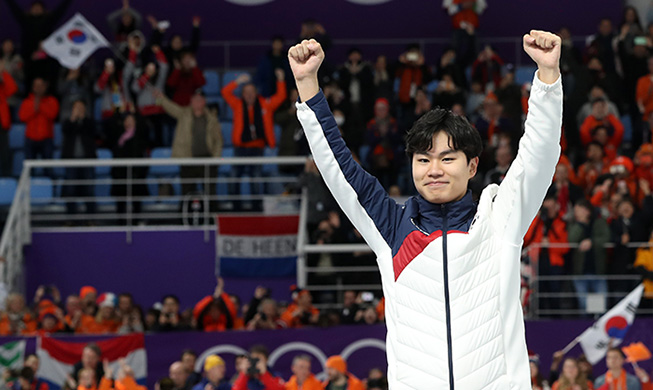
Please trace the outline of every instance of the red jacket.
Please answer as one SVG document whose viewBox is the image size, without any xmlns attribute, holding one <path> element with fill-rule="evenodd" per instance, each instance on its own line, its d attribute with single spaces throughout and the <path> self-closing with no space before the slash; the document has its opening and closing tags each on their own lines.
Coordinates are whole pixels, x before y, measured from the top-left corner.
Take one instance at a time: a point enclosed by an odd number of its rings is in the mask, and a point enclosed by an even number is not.
<svg viewBox="0 0 653 390">
<path fill-rule="evenodd" d="M 188 106 L 191 98 L 197 89 L 205 85 L 206 81 L 201 70 L 197 67 L 193 67 L 189 72 L 183 72 L 179 69 L 175 69 L 168 78 L 167 85 L 174 90 L 174 94 L 172 100 L 177 104 L 181 106 Z"/>
<path fill-rule="evenodd" d="M 276 110 L 286 99 L 286 82 L 277 80 L 277 92 L 269 98 L 265 98 L 259 95 L 258 98 L 262 111 L 262 117 L 265 134 L 265 140 L 261 139 L 256 139 L 249 142 L 243 142 L 242 137 L 244 124 L 243 113 L 243 102 L 241 98 L 235 96 L 234 92 L 238 85 L 235 81 L 228 84 L 222 89 L 222 95 L 232 109 L 233 114 L 232 141 L 235 147 L 254 148 L 264 148 L 266 144 L 272 148 L 276 145 L 274 130 L 274 114 Z M 248 107 L 250 124 L 254 122 L 254 113 L 253 107 Z"/>
<path fill-rule="evenodd" d="M 263 385 L 265 390 L 286 390 L 282 379 L 278 377 L 272 376 L 268 370 L 264 374 L 258 375 L 258 379 Z M 248 380 L 256 380 L 248 376 L 241 372 L 237 378 L 233 385 L 232 390 L 248 390 Z"/>
<path fill-rule="evenodd" d="M 616 151 L 620 146 L 623 138 L 624 130 L 624 126 L 617 117 L 612 114 L 610 114 L 602 120 L 599 120 L 592 115 L 589 115 L 582 124 L 580 130 L 580 135 L 583 145 L 585 146 L 592 141 L 592 130 L 599 125 L 605 125 L 608 129 L 612 128 L 613 132 L 604 148 L 606 157 L 611 160 L 616 157 Z"/>
<path fill-rule="evenodd" d="M 0 74 L 0 129 L 8 130 L 11 125 L 11 117 L 7 100 L 10 97 L 18 90 L 16 83 L 8 72 L 2 71 Z"/>
<path fill-rule="evenodd" d="M 34 99 L 34 95 L 30 94 L 21 104 L 18 115 L 20 120 L 26 123 L 26 138 L 35 141 L 42 141 L 46 139 L 52 139 L 54 136 L 54 123 L 59 111 L 59 104 L 56 98 L 49 96 L 43 96 L 38 107 L 35 111 Z"/>
<path fill-rule="evenodd" d="M 564 244 L 568 243 L 568 237 L 566 228 L 566 224 L 559 216 L 553 220 L 551 228 L 548 232 L 547 238 L 550 244 Z M 534 220 L 524 238 L 524 247 L 528 247 L 529 245 L 542 242 L 544 237 L 544 224 L 539 214 Z M 549 261 L 552 266 L 564 266 L 565 261 L 563 256 L 569 251 L 569 247 L 553 247 L 549 248 L 540 248 L 543 250 L 548 250 L 549 257 Z"/>
</svg>

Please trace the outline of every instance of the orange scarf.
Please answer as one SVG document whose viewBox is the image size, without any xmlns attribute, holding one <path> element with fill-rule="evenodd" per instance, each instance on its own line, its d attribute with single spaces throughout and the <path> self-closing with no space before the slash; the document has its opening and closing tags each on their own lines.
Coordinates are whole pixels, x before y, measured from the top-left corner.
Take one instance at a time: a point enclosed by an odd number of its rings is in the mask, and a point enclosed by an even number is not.
<svg viewBox="0 0 653 390">
<path fill-rule="evenodd" d="M 605 382 L 608 386 L 608 390 L 627 390 L 626 383 L 626 372 L 622 369 L 620 374 L 618 378 L 614 379 L 611 371 L 607 371 L 605 378 Z"/>
</svg>

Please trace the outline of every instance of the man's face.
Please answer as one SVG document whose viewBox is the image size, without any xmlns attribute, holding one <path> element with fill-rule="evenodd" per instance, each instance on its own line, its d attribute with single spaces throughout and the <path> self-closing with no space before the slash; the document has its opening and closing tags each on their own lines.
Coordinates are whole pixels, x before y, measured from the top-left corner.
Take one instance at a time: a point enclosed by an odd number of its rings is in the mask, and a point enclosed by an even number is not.
<svg viewBox="0 0 653 390">
<path fill-rule="evenodd" d="M 509 165 L 512 160 L 512 154 L 509 147 L 504 146 L 498 148 L 496 154 L 496 161 L 499 166 L 505 166 Z"/>
<path fill-rule="evenodd" d="M 180 388 L 184 386 L 187 379 L 188 375 L 181 362 L 174 362 L 170 367 L 169 372 L 169 376 L 172 380 L 175 385 L 175 387 Z"/>
<path fill-rule="evenodd" d="M 193 354 L 189 353 L 185 353 L 182 357 L 181 361 L 185 370 L 188 372 L 193 372 L 196 360 L 195 356 Z"/>
<path fill-rule="evenodd" d="M 3 53 L 8 54 L 14 51 L 14 44 L 12 40 L 8 39 L 7 39 L 3 42 L 2 49 Z"/>
<path fill-rule="evenodd" d="M 45 10 L 44 9 L 43 5 L 39 3 L 35 3 L 31 5 L 30 10 L 30 14 L 34 16 L 39 16 L 43 14 Z"/>
<path fill-rule="evenodd" d="M 182 49 L 183 47 L 183 41 L 181 37 L 182 36 L 176 35 L 174 36 L 173 36 L 170 42 L 170 45 L 173 50 L 177 51 Z"/>
<path fill-rule="evenodd" d="M 414 184 L 419 194 L 430 203 L 441 204 L 460 200 L 466 194 L 469 180 L 477 173 L 478 157 L 473 158 L 468 164 L 465 154 L 461 151 L 454 151 L 449 142 L 449 137 L 446 132 L 440 131 L 434 135 L 431 150 L 423 154 L 414 153 L 412 163 L 412 171 Z"/>
<path fill-rule="evenodd" d="M 114 311 L 115 311 L 114 307 L 110 306 L 101 306 L 99 310 L 102 317 L 102 318 L 107 319 L 111 319 L 114 315 Z"/>
<path fill-rule="evenodd" d="M 599 31 L 601 35 L 606 36 L 612 33 L 612 23 L 608 20 L 602 20 L 600 23 L 599 27 Z"/>
<path fill-rule="evenodd" d="M 276 39 L 272 41 L 271 49 L 272 48 L 273 53 L 279 53 L 283 50 L 283 46 L 284 46 L 283 40 L 279 39 Z"/>
<path fill-rule="evenodd" d="M 599 162 L 602 160 L 603 156 L 603 150 L 600 146 L 595 144 L 592 144 L 588 146 L 587 156 L 588 160 L 592 161 L 593 162 Z"/>
<path fill-rule="evenodd" d="M 88 348 L 84 348 L 82 353 L 82 357 L 81 359 L 83 367 L 95 369 L 95 368 L 99 362 L 99 356 L 92 349 Z"/>
<path fill-rule="evenodd" d="M 250 354 L 251 358 L 256 359 L 257 359 L 262 362 L 263 362 L 264 365 L 267 365 L 267 358 L 264 354 L 256 352 L 254 352 Z"/>
<path fill-rule="evenodd" d="M 200 112 L 203 111 L 206 105 L 206 101 L 204 97 L 200 94 L 194 94 L 192 97 L 190 102 L 192 110 Z"/>
<path fill-rule="evenodd" d="M 177 302 L 172 298 L 169 297 L 164 300 L 163 305 L 163 311 L 164 313 L 168 313 L 177 314 L 179 310 L 179 306 Z"/>
<path fill-rule="evenodd" d="M 606 365 L 609 370 L 617 370 L 622 369 L 624 362 L 624 360 L 622 356 L 619 352 L 615 351 L 608 351 L 606 358 Z"/>
<path fill-rule="evenodd" d="M 384 119 L 388 118 L 389 114 L 389 109 L 388 105 L 382 102 L 380 102 L 375 105 L 374 109 L 375 117 L 378 119 Z"/>
<path fill-rule="evenodd" d="M 131 311 L 132 307 L 132 301 L 130 297 L 128 296 L 120 296 L 119 299 L 119 309 L 121 313 L 127 313 Z"/>
<path fill-rule="evenodd" d="M 33 372 L 37 373 L 39 366 L 39 359 L 38 357 L 34 355 L 30 355 L 25 361 L 24 366 L 32 368 Z"/>
<path fill-rule="evenodd" d="M 343 305 L 346 307 L 348 307 L 354 304 L 355 302 L 356 297 L 356 293 L 353 291 L 346 291 L 344 294 L 343 301 Z"/>
<path fill-rule="evenodd" d="M 362 59 L 361 53 L 357 51 L 354 51 L 349 54 L 348 58 L 351 63 L 356 64 L 360 63 Z"/>
<path fill-rule="evenodd" d="M 342 374 L 337 370 L 336 369 L 331 367 L 326 367 L 327 375 L 330 381 L 335 381 L 339 379 Z"/>
<path fill-rule="evenodd" d="M 311 363 L 304 359 L 297 359 L 292 365 L 291 369 L 294 375 L 297 376 L 298 381 L 303 383 L 309 376 L 311 372 Z"/>
<path fill-rule="evenodd" d="M 40 97 L 45 95 L 46 90 L 47 86 L 45 81 L 42 78 L 38 78 L 33 81 L 32 91 L 35 96 Z"/>
<path fill-rule="evenodd" d="M 248 84 L 242 87 L 242 96 L 244 100 L 247 105 L 254 105 L 256 100 L 257 92 L 256 87 L 252 84 Z"/>
<path fill-rule="evenodd" d="M 218 364 L 210 369 L 210 370 L 206 372 L 207 377 L 211 383 L 217 384 L 218 383 L 224 378 L 226 369 L 225 365 L 221 364 Z"/>
<path fill-rule="evenodd" d="M 579 222 L 585 222 L 589 220 L 592 212 L 585 207 L 578 204 L 576 204 L 573 209 L 574 215 L 574 219 Z"/>
</svg>

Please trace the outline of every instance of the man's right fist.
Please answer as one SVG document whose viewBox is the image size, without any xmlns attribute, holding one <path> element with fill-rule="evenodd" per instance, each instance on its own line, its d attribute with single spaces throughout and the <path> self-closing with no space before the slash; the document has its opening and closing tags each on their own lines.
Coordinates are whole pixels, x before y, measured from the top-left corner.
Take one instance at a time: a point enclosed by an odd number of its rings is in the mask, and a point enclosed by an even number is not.
<svg viewBox="0 0 653 390">
<path fill-rule="evenodd" d="M 312 39 L 310 40 L 304 40 L 300 43 L 290 48 L 288 54 L 290 65 L 295 78 L 299 82 L 309 77 L 317 79 L 317 72 L 324 58 L 324 52 L 320 44 L 316 40 Z"/>
</svg>

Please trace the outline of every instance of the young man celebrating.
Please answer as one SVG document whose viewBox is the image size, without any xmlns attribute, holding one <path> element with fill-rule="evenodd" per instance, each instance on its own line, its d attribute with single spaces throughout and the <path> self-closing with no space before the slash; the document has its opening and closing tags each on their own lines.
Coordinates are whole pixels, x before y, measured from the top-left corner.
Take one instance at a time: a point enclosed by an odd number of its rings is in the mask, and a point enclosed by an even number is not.
<svg viewBox="0 0 653 390">
<path fill-rule="evenodd" d="M 478 205 L 474 203 L 467 182 L 476 174 L 481 146 L 480 135 L 465 119 L 442 109 L 432 110 L 417 121 L 406 137 L 407 152 L 412 160 L 413 181 L 419 194 L 399 206 L 387 195 L 378 181 L 356 164 L 341 137 L 324 95 L 319 91 L 317 72 L 325 54 L 316 40 L 304 41 L 290 49 L 289 58 L 300 96 L 297 113 L 304 129 L 316 163 L 336 200 L 377 256 L 386 300 L 388 378 L 391 389 L 530 389 L 529 365 L 520 298 L 520 254 L 523 237 L 540 206 L 552 179 L 560 151 L 559 143 L 562 119 L 562 89 L 559 70 L 560 38 L 548 32 L 532 31 L 523 38 L 524 49 L 538 66 L 529 101 L 529 112 L 518 154 L 501 185 L 490 185 L 483 192 Z"/>
</svg>

